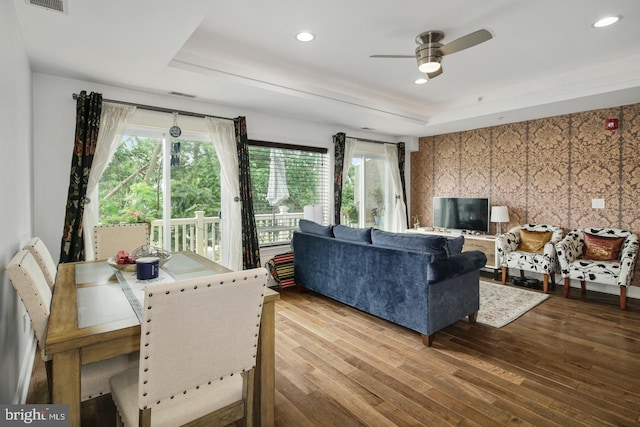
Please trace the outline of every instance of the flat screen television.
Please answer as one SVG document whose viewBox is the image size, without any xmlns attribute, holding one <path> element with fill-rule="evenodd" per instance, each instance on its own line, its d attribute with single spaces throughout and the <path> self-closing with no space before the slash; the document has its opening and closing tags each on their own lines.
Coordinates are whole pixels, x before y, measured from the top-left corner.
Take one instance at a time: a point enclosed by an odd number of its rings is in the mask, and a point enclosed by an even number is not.
<svg viewBox="0 0 640 427">
<path fill-rule="evenodd" d="M 489 225 L 490 206 L 488 198 L 437 197 L 433 197 L 433 227 L 438 228 L 444 228 L 456 230 L 466 230 L 483 232 L 484 233 L 489 232 Z"/>
</svg>

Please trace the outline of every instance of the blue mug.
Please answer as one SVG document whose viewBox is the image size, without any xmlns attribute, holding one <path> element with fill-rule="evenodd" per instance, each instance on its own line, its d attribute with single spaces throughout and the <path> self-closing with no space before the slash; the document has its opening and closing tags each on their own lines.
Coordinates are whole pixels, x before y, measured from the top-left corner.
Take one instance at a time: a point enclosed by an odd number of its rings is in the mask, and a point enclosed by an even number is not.
<svg viewBox="0 0 640 427">
<path fill-rule="evenodd" d="M 138 280 L 147 280 L 157 278 L 159 274 L 159 257 L 141 257 L 136 260 L 136 271 Z"/>
</svg>

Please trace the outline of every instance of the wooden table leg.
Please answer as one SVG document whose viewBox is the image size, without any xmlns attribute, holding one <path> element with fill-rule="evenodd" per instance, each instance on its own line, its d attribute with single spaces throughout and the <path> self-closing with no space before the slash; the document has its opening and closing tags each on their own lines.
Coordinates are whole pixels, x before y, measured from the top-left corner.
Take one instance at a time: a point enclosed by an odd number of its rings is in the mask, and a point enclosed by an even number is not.
<svg viewBox="0 0 640 427">
<path fill-rule="evenodd" d="M 79 350 L 72 350 L 66 352 L 56 353 L 53 358 L 53 391 L 52 402 L 56 404 L 65 404 L 69 406 L 69 427 L 80 427 L 81 416 L 80 411 L 81 401 L 81 375 L 80 354 Z"/>
<path fill-rule="evenodd" d="M 262 314 L 255 374 L 254 399 L 254 424 L 257 426 L 263 426 L 270 427 L 274 425 L 275 366 L 275 303 L 272 301 L 264 304 Z"/>
</svg>

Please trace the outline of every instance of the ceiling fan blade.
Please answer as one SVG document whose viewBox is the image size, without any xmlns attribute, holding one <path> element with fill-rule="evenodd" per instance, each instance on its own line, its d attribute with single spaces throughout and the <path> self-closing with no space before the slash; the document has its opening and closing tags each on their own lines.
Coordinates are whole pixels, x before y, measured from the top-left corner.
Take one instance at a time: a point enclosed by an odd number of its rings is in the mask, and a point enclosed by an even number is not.
<svg viewBox="0 0 640 427">
<path fill-rule="evenodd" d="M 443 72 L 442 65 L 439 69 L 431 73 L 426 73 L 428 78 L 431 79 L 432 79 L 440 75 Z"/>
<path fill-rule="evenodd" d="M 370 55 L 370 58 L 411 58 L 415 59 L 417 57 L 414 55 Z"/>
<path fill-rule="evenodd" d="M 489 40 L 492 38 L 492 34 L 488 30 L 482 29 L 459 38 L 443 46 L 439 49 L 443 56 L 451 54 L 468 48 L 479 44 Z"/>
</svg>

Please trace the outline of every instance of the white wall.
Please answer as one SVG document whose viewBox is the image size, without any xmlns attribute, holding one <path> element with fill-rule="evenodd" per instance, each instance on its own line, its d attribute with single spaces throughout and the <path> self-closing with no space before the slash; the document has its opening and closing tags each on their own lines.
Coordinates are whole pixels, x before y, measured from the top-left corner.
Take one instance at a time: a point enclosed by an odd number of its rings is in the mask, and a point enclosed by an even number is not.
<svg viewBox="0 0 640 427">
<path fill-rule="evenodd" d="M 82 90 L 98 92 L 102 94 L 103 98 L 232 118 L 246 115 L 248 135 L 251 139 L 332 148 L 332 135 L 340 131 L 345 132 L 350 136 L 395 142 L 382 136 L 355 130 L 337 128 L 322 124 L 297 120 L 255 112 L 244 108 L 240 109 L 205 103 L 187 99 L 97 84 L 84 81 L 62 78 L 46 74 L 33 73 L 34 85 L 34 208 L 35 234 L 41 237 L 50 250 L 55 260 L 59 258 L 61 240 L 75 127 L 75 102 L 72 98 L 72 93 L 78 93 Z"/>
<path fill-rule="evenodd" d="M 24 403 L 35 352 L 33 335 L 22 304 L 3 270 L 13 256 L 32 235 L 32 100 L 31 73 L 14 6 L 13 1 L 0 1 L 0 84 L 0 178 L 0 199 L 3 203 L 0 212 L 0 403 Z"/>
</svg>

